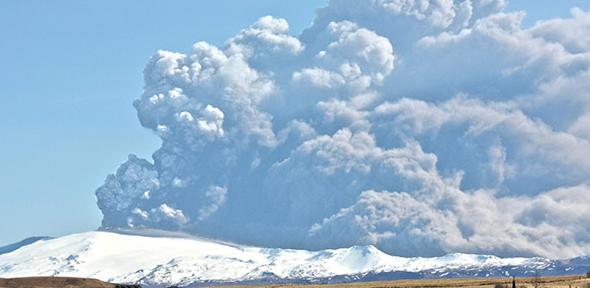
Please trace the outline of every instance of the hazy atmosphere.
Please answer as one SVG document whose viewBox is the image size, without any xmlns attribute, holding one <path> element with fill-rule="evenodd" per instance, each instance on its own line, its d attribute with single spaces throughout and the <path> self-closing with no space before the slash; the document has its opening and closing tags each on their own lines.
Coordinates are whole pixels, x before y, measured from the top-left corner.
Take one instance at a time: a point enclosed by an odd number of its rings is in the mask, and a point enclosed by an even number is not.
<svg viewBox="0 0 590 288">
<path fill-rule="evenodd" d="M 267 247 L 321 249 L 370 244 L 393 256 L 438 256 L 453 252 L 515 256 L 571 257 L 590 254 L 590 38 L 590 3 L 583 1 L 459 1 L 333 0 L 286 4 L 267 1 L 208 4 L 182 2 L 161 8 L 161 15 L 144 14 L 131 4 L 123 4 L 106 19 L 92 16 L 97 7 L 75 3 L 82 14 L 65 13 L 66 4 L 41 10 L 45 3 L 33 1 L 0 3 L 0 33 L 13 35 L 16 42 L 0 44 L 4 68 L 0 70 L 4 104 L 0 108 L 0 125 L 5 134 L 0 151 L 0 218 L 0 232 L 0 245 L 39 233 L 52 236 L 94 229 L 151 228 L 184 232 L 215 239 Z M 111 20 L 131 16 L 133 25 L 122 28 Z M 40 16 L 26 24 L 16 17 L 31 12 Z M 67 32 L 60 25 L 81 23 Z M 70 53 L 70 44 L 83 50 Z M 83 35 L 72 42 L 69 35 Z"/>
</svg>

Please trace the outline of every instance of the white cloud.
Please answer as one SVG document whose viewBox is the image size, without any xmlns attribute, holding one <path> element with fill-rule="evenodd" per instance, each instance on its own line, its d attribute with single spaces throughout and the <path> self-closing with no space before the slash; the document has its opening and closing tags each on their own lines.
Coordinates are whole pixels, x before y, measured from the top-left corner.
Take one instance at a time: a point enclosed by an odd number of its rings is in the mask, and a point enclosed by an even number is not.
<svg viewBox="0 0 590 288">
<path fill-rule="evenodd" d="M 203 220 L 205 219 L 214 213 L 225 203 L 226 199 L 227 188 L 219 186 L 211 185 L 205 194 L 209 201 L 209 204 L 199 210 L 199 220 Z"/>
<path fill-rule="evenodd" d="M 294 72 L 293 76 L 293 80 L 297 82 L 302 82 L 306 84 L 320 88 L 324 88 L 331 89 L 337 88 L 345 84 L 345 79 L 340 74 L 319 68 L 306 68 L 302 70 Z"/>
<path fill-rule="evenodd" d="M 148 220 L 149 216 L 149 213 L 138 208 L 136 208 L 132 210 L 132 212 L 133 214 L 138 216 L 142 219 L 144 220 Z"/>
<path fill-rule="evenodd" d="M 571 53 L 587 53 L 590 49 L 590 40 L 587 36 L 590 31 L 590 11 L 585 11 L 579 8 L 572 8 L 571 13 L 573 17 L 568 19 L 554 19 L 543 21 L 537 24 L 531 29 L 531 33 L 535 36 L 562 46 Z"/>
<path fill-rule="evenodd" d="M 303 44 L 296 38 L 288 34 L 289 32 L 289 25 L 286 20 L 267 16 L 261 18 L 253 25 L 248 28 L 243 30 L 235 37 L 230 40 L 227 48 L 227 52 L 232 55 L 240 55 L 256 63 L 262 64 L 263 61 L 269 61 L 268 57 L 284 57 L 296 55 L 300 53 L 304 50 Z"/>
<path fill-rule="evenodd" d="M 183 211 L 179 209 L 176 209 L 171 207 L 166 204 L 161 204 L 157 209 L 153 209 L 152 208 L 151 213 L 156 215 L 156 217 L 162 218 L 161 221 L 171 221 L 176 224 L 181 225 L 186 224 L 189 220 L 184 215 Z"/>
<path fill-rule="evenodd" d="M 586 113 L 578 118 L 569 128 L 568 131 L 572 134 L 590 141 L 590 113 Z"/>
</svg>

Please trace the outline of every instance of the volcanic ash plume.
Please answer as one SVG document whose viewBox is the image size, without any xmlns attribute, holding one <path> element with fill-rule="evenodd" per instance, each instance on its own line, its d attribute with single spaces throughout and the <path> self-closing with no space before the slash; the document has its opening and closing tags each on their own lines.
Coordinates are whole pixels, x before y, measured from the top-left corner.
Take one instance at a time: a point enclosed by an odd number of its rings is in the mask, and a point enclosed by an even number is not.
<svg viewBox="0 0 590 288">
<path fill-rule="evenodd" d="M 319 10 L 313 25 L 297 37 L 290 34 L 287 21 L 266 16 L 228 41 L 223 48 L 198 41 L 187 54 L 159 50 L 145 66 L 145 92 L 135 103 L 141 125 L 155 132 L 163 142 L 150 161 L 131 156 L 95 193 L 104 216 L 102 228 L 153 228 L 183 231 L 214 238 L 261 246 L 318 249 L 370 243 L 388 253 L 404 256 L 433 256 L 450 252 L 487 253 L 503 256 L 531 256 L 564 257 L 590 253 L 590 55 L 590 12 L 573 8 L 570 18 L 542 21 L 529 28 L 522 28 L 524 12 L 504 13 L 505 1 L 332 0 L 328 6 Z"/>
</svg>

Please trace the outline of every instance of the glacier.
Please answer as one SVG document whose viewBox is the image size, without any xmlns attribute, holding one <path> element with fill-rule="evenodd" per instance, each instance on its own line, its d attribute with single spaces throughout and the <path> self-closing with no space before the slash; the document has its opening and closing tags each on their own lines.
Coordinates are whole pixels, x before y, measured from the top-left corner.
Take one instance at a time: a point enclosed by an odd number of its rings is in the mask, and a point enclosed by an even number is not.
<svg viewBox="0 0 590 288">
<path fill-rule="evenodd" d="M 155 237 L 154 233 L 95 231 L 64 236 L 59 238 L 41 240 L 0 256 L 0 278 L 39 276 L 61 276 L 93 278 L 116 283 L 137 283 L 148 287 L 185 286 L 197 286 L 215 283 L 260 283 L 267 281 L 284 283 L 343 282 L 400 278 L 417 278 L 479 276 L 500 276 L 523 275 L 534 273 L 547 274 L 566 274 L 581 273 L 590 267 L 590 262 L 587 257 L 565 260 L 551 260 L 543 258 L 501 258 L 489 255 L 455 254 L 432 258 L 391 256 L 370 245 L 315 251 L 257 247 L 241 245 L 180 234 L 166 234 Z"/>
</svg>

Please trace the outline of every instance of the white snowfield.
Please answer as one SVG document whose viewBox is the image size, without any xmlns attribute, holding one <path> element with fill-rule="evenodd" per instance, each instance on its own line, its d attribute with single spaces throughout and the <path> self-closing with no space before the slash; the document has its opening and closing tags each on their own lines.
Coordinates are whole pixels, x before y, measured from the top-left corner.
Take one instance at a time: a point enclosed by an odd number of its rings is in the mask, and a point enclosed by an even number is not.
<svg viewBox="0 0 590 288">
<path fill-rule="evenodd" d="M 228 282 L 260 279 L 273 274 L 280 278 L 293 279 L 307 279 L 375 272 L 405 271 L 416 272 L 432 269 L 459 267 L 488 267 L 533 264 L 539 258 L 500 258 L 493 256 L 454 254 L 433 258 L 406 258 L 387 255 L 373 246 L 357 246 L 339 249 L 315 251 L 284 249 L 270 249 L 236 245 L 196 238 L 156 237 L 131 235 L 108 232 L 87 232 L 34 243 L 7 254 L 0 255 L 0 278 L 32 276 L 66 276 L 95 278 L 106 281 L 120 283 L 141 283 L 151 285 L 183 285 L 204 281 Z"/>
</svg>

